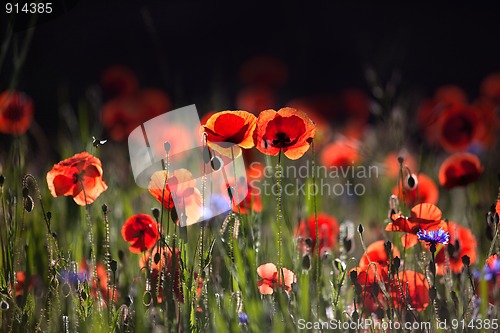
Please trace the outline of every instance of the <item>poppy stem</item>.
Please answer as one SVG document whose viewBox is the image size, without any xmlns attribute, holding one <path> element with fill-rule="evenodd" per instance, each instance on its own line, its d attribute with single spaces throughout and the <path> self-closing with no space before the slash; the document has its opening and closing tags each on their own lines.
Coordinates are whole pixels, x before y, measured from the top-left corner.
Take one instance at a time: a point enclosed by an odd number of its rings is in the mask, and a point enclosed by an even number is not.
<svg viewBox="0 0 500 333">
<path fill-rule="evenodd" d="M 282 151 L 281 147 L 278 156 L 278 161 L 276 167 L 276 182 L 278 193 L 277 191 L 276 204 L 276 219 L 278 226 L 277 248 L 278 254 L 278 262 L 277 266 L 278 274 L 278 281 L 281 281 L 282 277 L 282 273 L 281 269 L 283 264 L 282 261 L 282 228 L 281 224 L 282 214 L 282 176 L 281 157 Z"/>
<path fill-rule="evenodd" d="M 316 286 L 319 287 L 315 290 L 320 290 L 319 285 L 320 282 L 321 260 L 319 236 L 319 227 L 317 209 L 317 205 L 316 194 L 315 192 L 312 196 L 313 207 L 313 211 L 315 223 L 315 235 L 316 245 L 315 243 L 317 253 L 316 268 Z M 317 189 L 316 188 L 316 166 L 314 144 L 314 138 L 311 143 L 311 162 L 312 172 L 313 188 Z M 316 313 L 319 314 L 319 294 L 318 292 L 316 302 Z"/>
</svg>

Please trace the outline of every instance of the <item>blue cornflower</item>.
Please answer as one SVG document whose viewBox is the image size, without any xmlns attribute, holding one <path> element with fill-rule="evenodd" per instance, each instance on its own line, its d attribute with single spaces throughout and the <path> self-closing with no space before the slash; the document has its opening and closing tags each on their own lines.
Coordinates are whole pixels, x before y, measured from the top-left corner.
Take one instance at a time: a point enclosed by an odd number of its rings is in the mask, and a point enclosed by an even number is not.
<svg viewBox="0 0 500 333">
<path fill-rule="evenodd" d="M 486 281 L 490 281 L 495 279 L 500 273 L 500 260 L 499 258 L 495 258 L 493 262 L 493 264 L 491 268 L 490 265 L 486 264 L 483 271 L 484 271 L 484 278 Z"/>
<path fill-rule="evenodd" d="M 246 313 L 244 312 L 239 312 L 238 315 L 240 325 L 247 325 L 248 323 L 248 317 Z"/>
<path fill-rule="evenodd" d="M 433 245 L 435 246 L 439 243 L 446 245 L 449 243 L 450 236 L 448 232 L 445 231 L 441 228 L 437 229 L 439 230 L 434 231 L 420 230 L 417 234 L 418 240 L 427 242 L 429 245 Z"/>
</svg>

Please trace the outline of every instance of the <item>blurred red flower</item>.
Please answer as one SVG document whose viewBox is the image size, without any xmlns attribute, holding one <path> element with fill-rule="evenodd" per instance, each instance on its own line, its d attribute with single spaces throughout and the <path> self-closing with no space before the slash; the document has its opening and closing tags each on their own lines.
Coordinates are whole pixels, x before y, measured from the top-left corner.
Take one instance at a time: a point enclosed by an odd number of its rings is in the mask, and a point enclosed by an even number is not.
<svg viewBox="0 0 500 333">
<path fill-rule="evenodd" d="M 398 273 L 398 279 L 392 283 L 390 295 L 394 303 L 394 307 L 398 309 L 406 309 L 407 304 L 413 309 L 417 311 L 422 311 L 426 309 L 430 302 L 429 290 L 430 286 L 425 276 L 421 273 L 411 270 L 407 270 Z M 400 281 L 400 285 L 398 285 L 396 281 Z"/>
<path fill-rule="evenodd" d="M 180 271 L 180 251 L 176 248 L 173 252 L 166 247 L 162 248 L 155 246 L 151 251 L 147 251 L 141 258 L 139 264 L 140 268 L 151 269 L 152 270 L 151 279 L 151 289 L 153 293 L 160 292 L 156 296 L 158 303 L 162 303 L 165 296 L 170 297 L 169 293 L 172 291 L 178 301 L 183 303 L 184 301 L 182 278 Z M 200 296 L 203 282 L 200 276 L 198 280 L 197 295 Z M 167 283 L 170 283 L 171 291 L 165 290 Z M 159 256 L 158 262 L 154 259 Z M 195 272 L 195 280 L 197 279 L 197 275 Z M 151 267 L 148 266 L 151 261 Z M 152 260 L 150 261 L 151 256 L 153 256 Z M 157 285 L 158 281 L 161 285 Z"/>
<path fill-rule="evenodd" d="M 362 287 L 361 302 L 363 308 L 366 312 L 373 313 L 379 308 L 385 308 L 387 303 L 385 297 L 382 292 L 378 291 L 376 294 L 373 290 L 378 289 L 380 283 L 382 283 L 387 290 L 389 280 L 388 269 L 386 266 L 381 266 L 377 261 L 373 264 L 362 267 L 357 267 L 353 270 L 357 272 L 357 282 Z"/>
<path fill-rule="evenodd" d="M 500 103 L 500 72 L 495 72 L 497 73 L 492 73 L 490 74 L 482 81 L 480 89 L 482 95 L 490 99 L 496 103 Z"/>
<path fill-rule="evenodd" d="M 407 233 L 402 238 L 402 244 L 407 248 L 416 245 L 418 242 L 418 238 L 416 234 L 421 230 L 428 230 L 426 231 L 435 230 L 441 228 L 445 231 L 447 231 L 447 223 L 441 219 L 442 217 L 442 213 L 440 209 L 433 204 L 427 203 L 423 203 L 415 205 L 411 210 L 411 217 L 406 217 L 401 214 L 393 214 L 391 218 L 392 222 L 387 224 L 385 230 L 391 232 L 403 232 Z"/>
<path fill-rule="evenodd" d="M 105 94 L 111 97 L 115 97 L 121 95 L 125 95 L 134 93 L 138 87 L 138 81 L 133 71 L 128 68 L 124 66 L 119 65 L 115 65 L 108 68 L 102 73 L 100 82 Z"/>
<path fill-rule="evenodd" d="M 286 292 L 290 292 L 292 289 L 292 284 L 296 282 L 296 277 L 294 273 L 286 268 L 281 268 L 281 273 L 278 278 L 278 270 L 276 266 L 272 263 L 268 263 L 261 265 L 257 268 L 257 273 L 261 279 L 258 282 L 258 288 L 261 294 L 266 295 L 273 294 L 275 288 L 284 288 Z"/>
<path fill-rule="evenodd" d="M 445 250 L 448 254 L 449 258 L 449 267 L 453 273 L 459 274 L 463 268 L 462 256 L 466 255 L 470 258 L 470 264 L 476 263 L 477 255 L 476 248 L 477 242 L 470 229 L 453 222 L 448 222 L 448 230 L 450 237 L 449 244 L 438 252 L 435 257 L 435 262 L 437 266 L 437 274 L 441 275 L 445 274 L 446 262 Z"/>
<path fill-rule="evenodd" d="M 419 203 L 426 203 L 437 204 L 439 197 L 439 191 L 437 186 L 433 180 L 429 177 L 422 173 L 421 173 L 416 176 L 416 184 L 412 189 L 408 185 L 406 179 L 405 179 L 393 188 L 392 194 L 398 196 L 399 200 L 403 200 L 403 196 L 405 203 L 409 206 L 413 206 Z M 416 175 L 412 175 L 413 178 Z"/>
<path fill-rule="evenodd" d="M 275 86 L 282 85 L 287 80 L 288 74 L 287 68 L 283 61 L 276 57 L 268 55 L 260 55 L 248 59 L 242 66 L 240 72 L 240 77 L 243 82 L 247 84 L 256 84 L 270 86 Z"/>
<path fill-rule="evenodd" d="M 186 218 L 186 225 L 190 225 L 197 222 L 200 218 L 202 214 L 202 199 L 201 194 L 196 186 L 196 182 L 193 178 L 191 172 L 185 169 L 179 169 L 172 172 L 165 185 L 166 171 L 163 170 L 155 172 L 151 177 L 148 187 L 149 191 L 158 202 L 162 204 L 165 208 L 170 210 L 175 207 L 179 217 L 185 212 Z"/>
<path fill-rule="evenodd" d="M 417 164 L 413 156 L 405 151 L 400 152 L 392 152 L 388 154 L 384 160 L 384 164 L 386 169 L 386 173 L 388 177 L 393 178 L 398 178 L 400 175 L 400 164 L 398 160 L 399 156 L 404 158 L 403 167 L 409 168 L 411 172 L 417 172 Z"/>
<path fill-rule="evenodd" d="M 417 121 L 421 129 L 425 134 L 425 138 L 431 143 L 436 143 L 438 140 L 437 129 L 436 131 L 438 117 L 446 108 L 453 105 L 457 106 L 466 105 L 467 101 L 467 97 L 462 88 L 452 85 L 446 85 L 438 88 L 435 93 L 434 97 L 426 100 L 422 103 L 417 112 Z"/>
<path fill-rule="evenodd" d="M 457 153 L 448 157 L 441 165 L 439 171 L 439 182 L 441 186 L 448 189 L 459 186 L 465 186 L 477 180 L 483 171 L 483 168 L 478 157 L 476 155 L 469 153 Z"/>
<path fill-rule="evenodd" d="M 367 247 L 366 251 L 361 258 L 358 265 L 361 270 L 365 270 L 369 268 L 370 262 L 375 262 L 381 267 L 387 269 L 393 257 L 401 257 L 399 250 L 396 247 L 392 246 L 392 258 L 389 257 L 385 246 L 385 241 L 379 240 L 371 244 Z"/>
<path fill-rule="evenodd" d="M 479 135 L 484 129 L 481 120 L 478 116 L 478 110 L 472 107 L 463 105 L 450 105 L 440 114 L 437 120 L 437 130 L 439 137 L 439 143 L 446 151 L 453 152 L 464 151 L 477 139 Z"/>
<path fill-rule="evenodd" d="M 320 156 L 320 160 L 322 164 L 327 167 L 346 167 L 356 165 L 360 160 L 358 149 L 358 144 L 354 141 L 341 140 L 334 142 L 327 145 L 322 149 Z"/>
<path fill-rule="evenodd" d="M 107 184 L 102 180 L 103 172 L 100 160 L 87 152 L 82 152 L 60 162 L 54 165 L 52 169 L 48 172 L 46 177 L 49 190 L 54 197 L 63 196 L 72 196 L 75 202 L 79 205 L 83 206 L 94 202 L 96 198 L 108 188 Z"/>
<path fill-rule="evenodd" d="M 131 131 L 146 121 L 170 110 L 171 106 L 170 100 L 164 92 L 158 89 L 147 88 L 133 94 L 123 95 L 119 96 L 107 102 L 101 109 L 101 115 L 102 123 L 108 132 L 111 138 L 116 141 L 122 141 L 127 138 Z"/>
<path fill-rule="evenodd" d="M 4 91 L 0 96 L 0 133 L 16 135 L 23 135 L 28 129 L 32 122 L 34 111 L 33 100 L 25 94 L 17 91 L 9 90 L 11 91 Z"/>
<path fill-rule="evenodd" d="M 237 193 L 233 194 L 234 199 L 233 201 L 232 208 L 233 212 L 238 212 L 241 214 L 248 214 L 252 211 L 257 213 L 262 211 L 262 202 L 259 188 L 254 187 L 248 182 L 244 182 L 238 181 L 236 186 L 237 190 Z M 241 201 L 238 205 L 234 204 L 237 200 L 241 200 Z M 232 179 L 229 183 L 233 183 Z M 244 195 L 244 200 L 241 199 Z"/>
<path fill-rule="evenodd" d="M 305 239 L 309 237 L 312 241 L 312 249 L 310 250 L 318 249 L 320 254 L 321 254 L 328 250 L 332 250 L 336 244 L 339 233 L 339 225 L 337 219 L 334 217 L 324 213 L 319 213 L 317 217 L 318 219 L 318 235 L 319 239 L 316 239 L 316 220 L 314 215 L 309 217 L 306 221 L 301 221 L 301 222 L 295 232 L 295 237 L 300 238 L 299 245 L 301 248 L 305 248 Z M 315 247 L 319 245 L 319 249 Z"/>
<path fill-rule="evenodd" d="M 265 86 L 252 86 L 241 90 L 238 94 L 236 103 L 239 109 L 247 110 L 256 115 L 262 110 L 273 109 L 277 104 L 277 98 L 275 92 L 271 89 Z"/>
<path fill-rule="evenodd" d="M 309 148 L 315 134 L 315 126 L 312 120 L 303 112 L 286 106 L 278 111 L 272 110 L 266 110 L 261 112 L 257 120 L 257 125 L 253 136 L 256 148 L 261 152 L 267 155 L 276 156 L 281 150 L 289 158 L 293 160 L 302 157 Z"/>
<path fill-rule="evenodd" d="M 130 252 L 139 254 L 154 247 L 159 237 L 158 226 L 154 218 L 146 214 L 136 214 L 127 219 L 121 230 L 122 236 L 125 241 L 131 244 L 129 248 Z"/>
<path fill-rule="evenodd" d="M 215 113 L 209 118 L 204 126 L 204 130 L 207 135 L 207 140 L 211 143 L 224 143 L 235 144 L 243 148 L 252 148 L 254 144 L 252 136 L 256 126 L 257 118 L 249 112 L 237 110 L 239 111 L 223 111 Z"/>
</svg>

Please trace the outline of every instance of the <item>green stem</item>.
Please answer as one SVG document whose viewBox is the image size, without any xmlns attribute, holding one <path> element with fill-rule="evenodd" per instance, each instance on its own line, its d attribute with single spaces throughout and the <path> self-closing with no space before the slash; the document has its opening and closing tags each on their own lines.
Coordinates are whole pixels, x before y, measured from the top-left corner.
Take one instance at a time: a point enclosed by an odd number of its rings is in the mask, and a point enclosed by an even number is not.
<svg viewBox="0 0 500 333">
<path fill-rule="evenodd" d="M 278 237 L 277 241 L 278 261 L 277 267 L 278 271 L 279 281 L 282 281 L 282 264 L 283 266 L 282 259 L 282 228 L 281 224 L 282 214 L 282 173 L 281 158 L 282 150 L 280 149 L 278 156 L 278 161 L 276 167 L 276 182 L 278 191 L 276 201 L 276 219 L 278 226 Z"/>
</svg>

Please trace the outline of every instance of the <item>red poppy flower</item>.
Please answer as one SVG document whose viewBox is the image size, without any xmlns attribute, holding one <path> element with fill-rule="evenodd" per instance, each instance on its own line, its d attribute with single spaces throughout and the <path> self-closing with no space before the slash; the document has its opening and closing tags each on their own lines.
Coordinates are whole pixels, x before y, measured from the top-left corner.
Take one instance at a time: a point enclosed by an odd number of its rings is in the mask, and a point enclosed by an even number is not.
<svg viewBox="0 0 500 333">
<path fill-rule="evenodd" d="M 266 110 L 261 112 L 257 120 L 257 125 L 253 135 L 256 148 L 261 152 L 267 155 L 276 156 L 281 150 L 289 158 L 293 160 L 300 158 L 309 148 L 315 134 L 315 125 L 311 119 L 304 113 L 293 108 L 285 107 L 278 111 L 272 110 Z"/>
<path fill-rule="evenodd" d="M 355 165 L 360 162 L 360 156 L 358 150 L 357 143 L 354 141 L 341 140 L 330 144 L 326 145 L 321 152 L 320 157 L 321 164 L 327 167 L 346 167 L 350 166 Z"/>
<path fill-rule="evenodd" d="M 202 215 L 202 199 L 201 194 L 196 186 L 196 182 L 189 171 L 185 169 L 179 169 L 174 171 L 168 179 L 166 186 L 165 185 L 166 170 L 156 171 L 151 177 L 148 187 L 149 191 L 158 202 L 162 204 L 165 208 L 170 210 L 175 207 L 179 217 L 184 213 L 187 218 L 185 223 L 181 223 L 182 226 L 190 225 L 198 222 Z"/>
<path fill-rule="evenodd" d="M 394 186 L 392 193 L 397 196 L 402 201 L 404 196 L 404 198 L 406 205 L 411 206 L 415 205 L 419 203 L 426 203 L 437 204 L 439 197 L 439 191 L 434 181 L 429 177 L 422 173 L 421 173 L 416 176 L 416 184 L 413 188 L 409 188 L 406 179 L 403 180 L 403 184 L 400 180 L 399 185 Z"/>
<path fill-rule="evenodd" d="M 52 169 L 47 174 L 47 181 L 49 190 L 54 197 L 63 196 L 72 196 L 75 202 L 79 205 L 83 206 L 94 202 L 100 194 L 104 192 L 108 187 L 102 178 L 103 172 L 100 160 L 87 152 L 82 152 L 60 162 L 54 165 Z"/>
<path fill-rule="evenodd" d="M 449 257 L 449 267 L 451 271 L 458 274 L 462 271 L 463 267 L 462 256 L 467 255 L 470 259 L 470 263 L 472 264 L 476 262 L 477 256 L 476 248 L 477 242 L 470 229 L 453 222 L 448 222 L 448 230 L 450 237 L 449 244 L 436 254 L 435 261 L 437 268 L 436 272 L 440 275 L 445 274 L 446 265 L 445 261 L 445 252 L 447 252 Z"/>
<path fill-rule="evenodd" d="M 454 152 L 466 150 L 477 138 L 482 131 L 482 127 L 480 119 L 478 116 L 478 110 L 469 106 L 461 105 L 449 105 L 439 116 L 437 122 L 437 131 L 439 135 L 439 141 L 441 146 L 447 151 Z"/>
<path fill-rule="evenodd" d="M 252 148 L 254 145 L 252 136 L 256 126 L 257 118 L 252 114 L 247 111 L 224 111 L 218 112 L 211 116 L 207 121 L 204 130 L 207 135 L 207 140 L 211 143 L 228 143 L 235 144 L 243 148 Z"/>
<path fill-rule="evenodd" d="M 247 84 L 256 84 L 270 86 L 277 86 L 282 84 L 287 80 L 288 74 L 287 67 L 280 59 L 273 56 L 265 55 L 261 55 L 248 59 L 242 66 L 240 72 L 240 77 L 243 82 Z"/>
<path fill-rule="evenodd" d="M 296 237 L 301 237 L 301 247 L 305 246 L 303 242 L 305 238 L 310 238 L 312 241 L 312 250 L 316 249 L 317 244 L 319 247 L 319 254 L 321 254 L 325 251 L 333 249 L 336 243 L 339 232 L 339 225 L 336 218 L 321 212 L 318 216 L 318 233 L 319 239 L 316 239 L 316 221 L 314 216 L 310 216 L 307 220 L 300 223 L 295 233 Z"/>
<path fill-rule="evenodd" d="M 422 311 L 426 309 L 430 302 L 429 290 L 430 286 L 425 276 L 421 273 L 410 270 L 406 270 L 398 273 L 398 280 L 401 285 L 397 285 L 397 281 L 393 281 L 390 294 L 396 308 L 399 309 L 406 309 L 406 304 L 410 305 L 411 308 L 417 311 Z"/>
<path fill-rule="evenodd" d="M 415 206 L 411 209 L 411 217 L 406 217 L 401 214 L 393 214 L 391 218 L 392 222 L 387 224 L 385 230 L 390 231 L 403 232 L 407 233 L 402 238 L 403 245 L 407 248 L 416 245 L 418 242 L 418 238 L 416 234 L 421 230 L 436 230 L 440 228 L 447 232 L 447 223 L 441 220 L 442 214 L 441 210 L 435 205 L 428 203 L 423 203 Z"/>
<path fill-rule="evenodd" d="M 134 93 L 138 87 L 138 81 L 134 73 L 128 68 L 124 66 L 116 65 L 110 67 L 104 71 L 101 77 L 101 85 L 106 95 L 113 97 L 121 95 L 125 95 Z"/>
<path fill-rule="evenodd" d="M 131 244 L 129 250 L 133 253 L 138 253 L 138 254 L 154 247 L 159 237 L 158 226 L 155 220 L 150 215 L 144 214 L 137 214 L 127 219 L 121 230 L 122 236 L 125 241 Z"/>
<path fill-rule="evenodd" d="M 475 155 L 470 153 L 457 153 L 450 156 L 441 164 L 439 172 L 439 181 L 441 186 L 448 189 L 459 186 L 465 186 L 477 180 L 483 171 L 479 158 Z"/>
<path fill-rule="evenodd" d="M 378 264 L 381 268 L 387 268 L 389 265 L 392 259 L 388 257 L 387 252 L 385 246 L 385 242 L 382 240 L 378 240 L 367 247 L 366 251 L 361 258 L 358 266 L 362 270 L 368 269 L 370 262 L 374 262 Z M 392 249 L 392 258 L 396 257 L 401 257 L 398 249 L 393 246 Z"/>
<path fill-rule="evenodd" d="M 258 288 L 261 294 L 266 295 L 273 294 L 275 288 L 284 288 L 286 292 L 290 292 L 292 289 L 292 284 L 296 282 L 296 277 L 294 273 L 286 268 L 281 268 L 282 272 L 278 278 L 278 271 L 276 265 L 271 263 L 267 263 L 262 265 L 257 268 L 257 273 L 261 279 L 258 282 Z"/>
<path fill-rule="evenodd" d="M 239 109 L 247 110 L 252 113 L 256 115 L 261 111 L 274 108 L 277 104 L 277 98 L 275 92 L 271 89 L 265 86 L 253 86 L 244 89 L 238 93 L 236 104 Z"/>
<path fill-rule="evenodd" d="M 417 164 L 413 156 L 407 152 L 403 151 L 398 153 L 396 152 L 392 152 L 387 155 L 384 161 L 387 176 L 391 178 L 398 178 L 400 175 L 400 164 L 398 160 L 399 156 L 404 158 L 403 167 L 409 168 L 413 172 L 417 171 Z"/>
<path fill-rule="evenodd" d="M 31 124 L 33 118 L 34 110 L 33 103 L 30 97 L 23 93 L 10 90 L 12 91 L 4 91 L 0 96 L 0 133 L 16 135 L 22 135 L 27 131 Z"/>
</svg>

